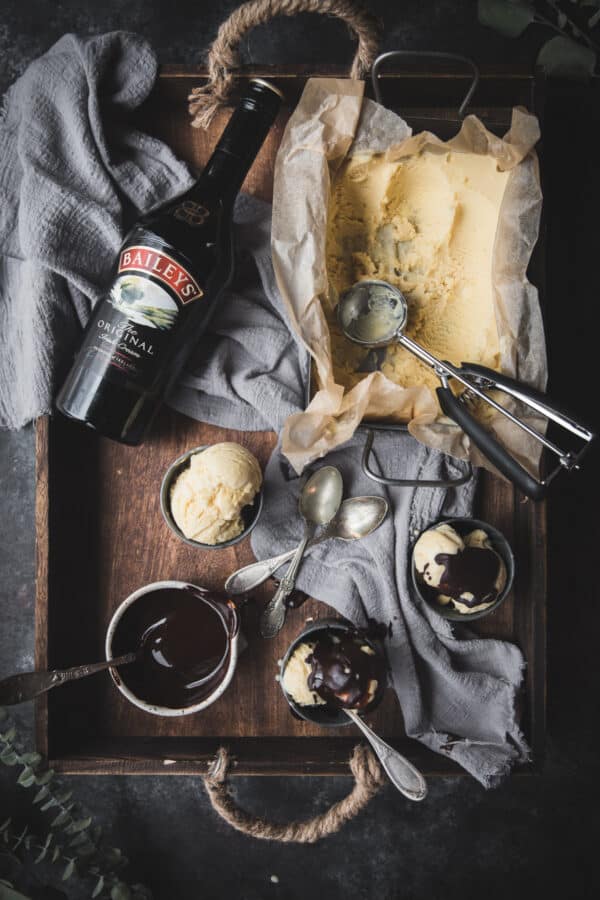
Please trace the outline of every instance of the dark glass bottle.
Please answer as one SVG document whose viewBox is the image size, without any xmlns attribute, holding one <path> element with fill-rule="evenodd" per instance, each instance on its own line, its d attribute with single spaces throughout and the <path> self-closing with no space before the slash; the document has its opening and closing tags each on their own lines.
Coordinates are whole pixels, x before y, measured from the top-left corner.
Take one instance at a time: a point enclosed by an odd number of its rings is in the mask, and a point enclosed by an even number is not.
<svg viewBox="0 0 600 900">
<path fill-rule="evenodd" d="M 266 81 L 251 80 L 198 181 L 190 190 L 142 218 L 127 235 L 120 251 L 110 289 L 95 308 L 74 363 L 55 403 L 59 411 L 122 443 L 136 445 L 143 440 L 150 423 L 205 328 L 221 292 L 233 275 L 232 214 L 234 200 L 279 110 L 282 95 Z"/>
</svg>

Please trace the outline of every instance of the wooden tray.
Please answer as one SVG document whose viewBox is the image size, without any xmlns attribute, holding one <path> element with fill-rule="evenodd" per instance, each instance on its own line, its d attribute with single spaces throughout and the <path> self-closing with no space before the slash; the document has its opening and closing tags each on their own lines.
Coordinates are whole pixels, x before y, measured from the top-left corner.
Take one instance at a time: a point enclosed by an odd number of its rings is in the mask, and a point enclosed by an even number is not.
<svg viewBox="0 0 600 900">
<path fill-rule="evenodd" d="M 103 439 L 60 416 L 37 423 L 37 519 L 36 667 L 64 667 L 103 657 L 104 632 L 113 610 L 126 595 L 147 582 L 175 578 L 219 588 L 230 571 L 253 560 L 249 540 L 225 550 L 201 552 L 174 538 L 160 517 L 159 484 L 169 462 L 191 447 L 223 440 L 240 440 L 265 464 L 276 441 L 272 433 L 240 433 L 198 423 L 165 409 L 148 441 L 141 448 L 128 448 Z M 235 757 L 235 774 L 348 774 L 348 756 L 359 738 L 350 728 L 324 732 L 291 716 L 276 681 L 277 662 L 308 616 L 326 616 L 329 608 L 311 601 L 291 615 L 276 641 L 266 643 L 256 636 L 257 614 L 273 584 L 256 592 L 256 600 L 243 614 L 248 645 L 225 697 L 200 715 L 171 719 L 156 718 L 131 706 L 113 687 L 108 677 L 99 676 L 65 687 L 38 700 L 36 708 L 37 747 L 55 770 L 73 773 L 203 773 L 218 746 L 226 745 Z M 545 671 L 545 505 L 523 501 L 512 488 L 491 477 L 483 477 L 477 513 L 504 531 L 516 553 L 517 575 L 513 593 L 494 616 L 473 625 L 478 633 L 516 641 L 528 661 L 523 709 L 523 728 L 539 761 L 544 739 Z M 204 164 L 227 116 L 219 116 L 207 134 L 189 127 L 185 96 L 201 79 L 201 73 L 171 68 L 162 74 L 152 98 L 141 114 L 141 124 L 170 143 L 179 155 L 195 165 Z M 386 76 L 386 102 L 410 117 L 452 117 L 466 80 L 443 73 L 410 74 Z M 526 76 L 487 73 L 478 92 L 477 113 L 505 127 L 513 104 L 534 105 L 534 81 Z M 396 698 L 390 691 L 371 719 L 378 730 L 428 774 L 462 773 L 455 763 L 406 738 Z M 285 121 L 282 113 L 248 178 L 244 189 L 266 199 L 271 199 L 273 161 Z M 309 72 L 260 69 L 249 73 L 273 78 L 293 104 L 300 93 Z"/>
</svg>

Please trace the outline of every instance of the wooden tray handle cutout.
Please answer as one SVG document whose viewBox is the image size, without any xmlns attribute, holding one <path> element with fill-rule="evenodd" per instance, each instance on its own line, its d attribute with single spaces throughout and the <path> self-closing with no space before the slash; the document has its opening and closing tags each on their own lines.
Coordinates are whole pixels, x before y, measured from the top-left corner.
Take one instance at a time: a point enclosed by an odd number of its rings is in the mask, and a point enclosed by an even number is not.
<svg viewBox="0 0 600 900">
<path fill-rule="evenodd" d="M 194 88 L 188 98 L 193 127 L 206 128 L 210 123 L 217 109 L 227 103 L 233 83 L 232 70 L 240 65 L 238 52 L 241 40 L 249 30 L 268 21 L 277 16 L 293 16 L 299 13 L 308 12 L 334 16 L 345 22 L 358 38 L 358 45 L 349 76 L 356 79 L 366 77 L 377 54 L 380 30 L 379 22 L 355 0 L 249 0 L 234 11 L 220 27 L 208 55 L 207 65 L 209 81 L 205 85 Z"/>
<path fill-rule="evenodd" d="M 261 839 L 289 843 L 313 843 L 340 830 L 344 824 L 352 819 L 362 811 L 387 780 L 377 760 L 369 748 L 360 744 L 355 747 L 349 764 L 355 783 L 349 794 L 324 812 L 307 821 L 284 824 L 273 823 L 243 811 L 238 807 L 227 786 L 226 779 L 231 760 L 226 748 L 220 748 L 208 774 L 203 780 L 213 808 L 227 823 L 240 832 Z"/>
</svg>

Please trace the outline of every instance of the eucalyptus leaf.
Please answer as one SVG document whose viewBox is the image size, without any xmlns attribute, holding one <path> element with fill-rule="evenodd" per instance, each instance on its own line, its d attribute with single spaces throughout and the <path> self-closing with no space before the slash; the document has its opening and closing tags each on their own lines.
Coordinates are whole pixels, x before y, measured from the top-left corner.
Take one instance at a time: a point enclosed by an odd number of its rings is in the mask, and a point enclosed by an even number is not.
<svg viewBox="0 0 600 900">
<path fill-rule="evenodd" d="M 117 882 L 111 890 L 110 896 L 112 900 L 132 900 L 132 896 L 130 891 L 127 885 L 122 882 Z"/>
<path fill-rule="evenodd" d="M 60 846 L 56 845 L 55 846 L 52 855 L 52 861 L 53 863 L 57 861 L 61 855 L 61 850 Z"/>
<path fill-rule="evenodd" d="M 30 900 L 25 895 L 16 890 L 5 882 L 0 882 L 0 900 Z"/>
<path fill-rule="evenodd" d="M 541 49 L 537 59 L 537 65 L 541 67 L 547 75 L 577 80 L 587 80 L 593 75 L 596 63 L 596 55 L 594 51 L 565 36 L 556 36 L 549 40 Z"/>
<path fill-rule="evenodd" d="M 21 761 L 30 766 L 33 770 L 41 763 L 42 757 L 39 753 L 35 752 L 28 752 L 21 755 Z"/>
<path fill-rule="evenodd" d="M 64 881 L 68 880 L 73 874 L 75 870 L 75 860 L 71 859 L 67 864 L 63 872 L 62 879 Z"/>
<path fill-rule="evenodd" d="M 49 792 L 48 788 L 46 786 L 42 786 L 37 792 L 34 797 L 32 801 L 34 805 L 38 804 L 48 796 Z"/>
<path fill-rule="evenodd" d="M 36 783 L 41 786 L 46 785 L 51 781 L 55 773 L 53 769 L 49 769 L 41 774 L 36 776 Z"/>
<path fill-rule="evenodd" d="M 22 771 L 17 780 L 18 784 L 24 787 L 29 787 L 35 783 L 35 774 L 33 770 L 29 766 L 25 766 Z"/>
<path fill-rule="evenodd" d="M 94 898 L 98 897 L 102 892 L 104 888 L 105 881 L 104 876 L 101 875 L 98 880 L 91 895 L 93 899 Z"/>
<path fill-rule="evenodd" d="M 92 822 L 92 817 L 85 817 L 87 818 L 75 821 L 71 824 L 69 829 L 69 833 L 75 834 L 84 831 L 89 828 Z"/>
<path fill-rule="evenodd" d="M 70 817 L 68 811 L 61 811 L 50 824 L 50 828 L 58 828 L 65 824 L 69 821 Z"/>
<path fill-rule="evenodd" d="M 51 843 L 53 839 L 53 835 L 50 831 L 48 834 L 43 847 L 41 849 L 38 855 L 34 860 L 34 863 L 37 864 L 41 862 L 46 856 L 50 847 Z"/>
<path fill-rule="evenodd" d="M 0 761 L 5 764 L 9 766 L 15 765 L 18 761 L 19 758 L 13 747 L 7 744 L 0 754 Z"/>
<path fill-rule="evenodd" d="M 14 726 L 4 733 L 0 733 L 0 739 L 6 743 L 12 743 L 16 736 L 16 729 Z"/>
<path fill-rule="evenodd" d="M 60 805 L 65 803 L 72 798 L 72 790 L 68 790 L 59 793 L 55 795 L 56 803 Z"/>
<path fill-rule="evenodd" d="M 81 832 L 75 835 L 69 842 L 69 847 L 75 847 L 84 843 L 84 842 L 88 842 L 91 844 L 88 837 L 85 833 Z"/>
<path fill-rule="evenodd" d="M 492 28 L 507 37 L 519 37 L 534 20 L 535 12 L 534 6 L 524 0 L 478 0 L 478 15 L 479 21 L 482 25 Z"/>
<path fill-rule="evenodd" d="M 96 852 L 96 848 L 94 846 L 91 842 L 86 842 L 81 845 L 76 847 L 74 851 L 78 858 L 84 858 L 92 856 Z"/>
<path fill-rule="evenodd" d="M 6 831 L 9 827 L 12 821 L 13 820 L 9 817 L 1 824 L 0 825 L 0 833 Z"/>
</svg>

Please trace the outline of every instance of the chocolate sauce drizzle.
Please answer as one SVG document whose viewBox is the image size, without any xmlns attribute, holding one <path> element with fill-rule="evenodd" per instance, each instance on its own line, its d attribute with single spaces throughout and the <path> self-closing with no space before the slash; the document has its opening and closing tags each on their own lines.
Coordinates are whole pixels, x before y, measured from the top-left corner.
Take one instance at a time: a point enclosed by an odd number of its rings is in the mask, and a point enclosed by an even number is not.
<svg viewBox="0 0 600 900">
<path fill-rule="evenodd" d="M 118 623 L 113 638 L 113 654 L 117 655 L 141 649 L 139 660 L 119 669 L 119 675 L 126 686 L 140 699 L 152 704 L 177 709 L 187 707 L 203 701 L 214 692 L 225 676 L 229 663 L 232 634 L 238 619 L 227 605 L 225 598 L 215 593 L 186 587 L 158 589 L 143 595 L 129 606 Z"/>
<path fill-rule="evenodd" d="M 371 655 L 360 649 L 366 642 L 356 637 L 341 637 L 337 639 L 329 634 L 318 640 L 312 653 L 307 659 L 311 666 L 311 672 L 308 678 L 309 689 L 315 691 L 327 704 L 336 708 L 363 709 L 370 704 L 374 698 L 370 695 L 369 688 L 371 681 L 376 680 L 379 688 L 384 682 L 384 666 L 380 654 Z"/>
<path fill-rule="evenodd" d="M 499 574 L 500 560 L 494 550 L 478 547 L 466 547 L 457 554 L 437 554 L 434 559 L 437 564 L 445 568 L 439 584 L 435 590 L 435 594 L 443 594 L 470 607 L 475 607 L 495 600 L 498 595 L 496 584 Z M 468 592 L 474 595 L 473 599 L 466 599 L 463 595 Z"/>
</svg>

